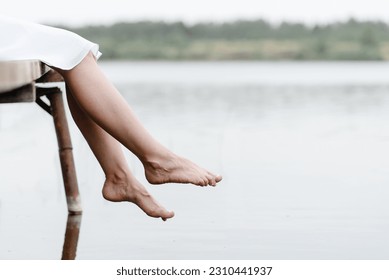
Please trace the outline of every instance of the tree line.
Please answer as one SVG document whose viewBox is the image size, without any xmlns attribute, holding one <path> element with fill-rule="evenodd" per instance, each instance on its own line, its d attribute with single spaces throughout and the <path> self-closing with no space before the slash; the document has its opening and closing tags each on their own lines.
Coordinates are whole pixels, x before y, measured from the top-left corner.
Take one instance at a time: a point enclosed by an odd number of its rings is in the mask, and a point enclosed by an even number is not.
<svg viewBox="0 0 389 280">
<path fill-rule="evenodd" d="M 103 25 L 87 26 L 75 28 L 61 27 L 73 31 L 90 40 L 99 44 L 105 59 L 156 60 L 389 60 L 389 26 L 386 22 L 374 21 L 359 21 L 352 19 L 345 21 L 311 26 L 300 23 L 286 22 L 277 25 L 261 20 L 243 20 L 221 23 L 199 23 L 191 25 L 180 22 L 144 21 L 136 22 L 122 22 L 109 25 Z"/>
</svg>

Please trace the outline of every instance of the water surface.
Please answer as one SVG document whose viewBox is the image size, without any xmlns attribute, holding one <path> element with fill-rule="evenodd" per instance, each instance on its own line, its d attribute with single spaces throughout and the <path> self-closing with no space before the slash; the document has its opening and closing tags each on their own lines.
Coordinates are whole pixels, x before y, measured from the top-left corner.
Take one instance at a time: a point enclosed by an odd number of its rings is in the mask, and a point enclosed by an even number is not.
<svg viewBox="0 0 389 280">
<path fill-rule="evenodd" d="M 176 217 L 166 223 L 147 217 L 133 205 L 108 203 L 100 196 L 104 176 L 84 140 L 72 123 L 71 129 L 75 150 L 76 165 L 84 209 L 77 250 L 77 259 L 387 259 L 389 255 L 389 205 L 387 201 L 389 194 L 389 63 L 291 63 L 287 62 L 267 63 L 230 62 L 226 63 L 104 62 L 102 66 L 150 132 L 167 147 L 224 176 L 223 182 L 214 189 L 175 184 L 155 187 L 146 183 L 140 162 L 126 150 L 126 156 L 134 173 L 166 207 L 176 212 Z M 54 132 L 50 116 L 32 104 L 0 105 L 0 259 L 61 259 L 67 219 L 66 207 Z"/>
</svg>

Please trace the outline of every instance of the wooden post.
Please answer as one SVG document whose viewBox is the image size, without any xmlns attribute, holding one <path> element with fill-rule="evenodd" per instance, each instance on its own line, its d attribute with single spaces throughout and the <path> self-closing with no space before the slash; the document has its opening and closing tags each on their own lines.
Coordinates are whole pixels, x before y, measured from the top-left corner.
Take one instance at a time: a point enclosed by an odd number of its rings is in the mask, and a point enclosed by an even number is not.
<svg viewBox="0 0 389 280">
<path fill-rule="evenodd" d="M 81 201 L 79 193 L 77 180 L 73 156 L 72 149 L 72 145 L 67 121 L 64 106 L 61 89 L 55 88 L 50 93 L 46 95 L 50 101 L 52 114 L 58 142 L 59 151 L 62 173 L 67 201 L 68 211 L 72 214 L 77 214 L 82 212 Z"/>
<path fill-rule="evenodd" d="M 74 260 L 76 256 L 78 242 L 81 222 L 81 215 L 68 215 L 64 242 L 63 247 L 62 256 L 61 260 Z"/>
<path fill-rule="evenodd" d="M 62 173 L 67 200 L 67 204 L 69 213 L 76 214 L 82 212 L 81 205 L 73 156 L 71 140 L 65 113 L 61 89 L 54 87 L 39 87 L 36 83 L 44 83 L 63 82 L 64 80 L 61 75 L 38 60 L 28 60 L 26 61 L 0 61 L 0 103 L 29 102 L 37 101 L 35 102 L 46 111 L 53 116 L 55 128 L 57 136 Z M 50 105 L 39 98 L 45 94 L 50 101 Z"/>
</svg>

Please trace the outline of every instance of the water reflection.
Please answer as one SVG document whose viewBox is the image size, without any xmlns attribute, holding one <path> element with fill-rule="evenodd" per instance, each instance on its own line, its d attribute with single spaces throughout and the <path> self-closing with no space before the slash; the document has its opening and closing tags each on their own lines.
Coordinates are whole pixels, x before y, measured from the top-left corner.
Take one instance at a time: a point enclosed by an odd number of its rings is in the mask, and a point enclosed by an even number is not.
<svg viewBox="0 0 389 280">
<path fill-rule="evenodd" d="M 68 217 L 66 227 L 65 237 L 63 247 L 62 258 L 60 259 L 65 260 L 74 260 L 76 257 L 79 235 L 81 223 L 82 215 L 70 215 L 69 213 Z"/>
</svg>

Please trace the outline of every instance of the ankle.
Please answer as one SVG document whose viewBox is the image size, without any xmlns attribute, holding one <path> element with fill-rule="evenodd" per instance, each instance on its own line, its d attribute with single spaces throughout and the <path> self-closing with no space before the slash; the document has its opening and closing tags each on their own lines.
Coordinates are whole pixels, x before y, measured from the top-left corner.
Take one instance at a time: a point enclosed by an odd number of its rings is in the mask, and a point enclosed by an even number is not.
<svg viewBox="0 0 389 280">
<path fill-rule="evenodd" d="M 127 171 L 118 169 L 112 172 L 107 173 L 106 176 L 106 181 L 113 183 L 114 185 L 118 185 L 123 184 L 128 182 L 128 181 L 131 177 L 131 173 Z"/>
<path fill-rule="evenodd" d="M 173 153 L 169 151 L 165 151 L 167 152 L 156 154 L 151 154 L 144 157 L 141 160 L 144 166 L 150 167 L 154 169 L 158 169 L 162 168 L 165 164 L 175 160 L 175 159 L 179 157 L 177 156 Z"/>
</svg>

